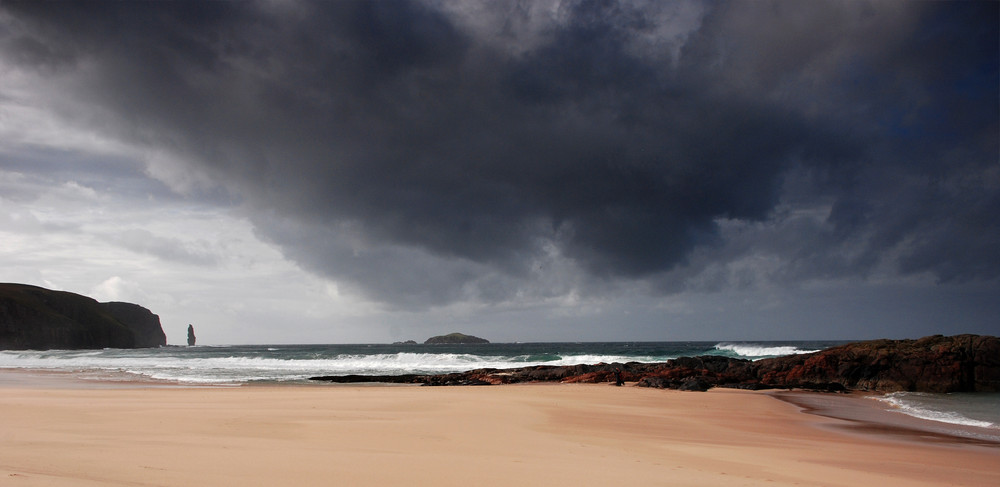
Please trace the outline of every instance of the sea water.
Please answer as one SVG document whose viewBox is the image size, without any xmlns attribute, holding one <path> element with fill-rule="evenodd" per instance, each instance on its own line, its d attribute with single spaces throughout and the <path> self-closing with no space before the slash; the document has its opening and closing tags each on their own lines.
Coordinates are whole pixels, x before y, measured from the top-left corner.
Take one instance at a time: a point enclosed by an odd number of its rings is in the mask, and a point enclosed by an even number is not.
<svg viewBox="0 0 1000 487">
<path fill-rule="evenodd" d="M 995 430 L 997 435 L 1000 435 L 1000 393 L 949 393 L 945 394 L 910 392 L 898 392 L 873 397 L 886 404 L 890 410 L 922 419 L 944 423 Z"/>
<path fill-rule="evenodd" d="M 433 374 L 460 372 L 481 368 L 509 368 L 539 365 L 568 365 L 625 362 L 660 362 L 684 356 L 715 355 L 752 359 L 816 351 L 843 342 L 767 342 L 757 343 L 735 342 L 635 342 L 631 343 L 495 343 L 475 345 L 420 345 L 392 344 L 210 346 L 62 351 L 0 351 L 0 368 L 46 369 L 72 372 L 103 379 L 127 379 L 132 376 L 192 384 L 238 384 L 263 381 L 304 381 L 313 376 L 358 374 L 363 375 Z"/>
</svg>

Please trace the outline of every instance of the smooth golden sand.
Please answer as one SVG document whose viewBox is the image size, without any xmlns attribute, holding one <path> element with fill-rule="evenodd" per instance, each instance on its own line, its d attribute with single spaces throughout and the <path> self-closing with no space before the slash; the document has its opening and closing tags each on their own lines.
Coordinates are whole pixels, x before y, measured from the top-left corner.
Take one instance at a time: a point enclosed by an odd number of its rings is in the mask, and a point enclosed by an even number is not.
<svg viewBox="0 0 1000 487">
<path fill-rule="evenodd" d="M 279 485 L 408 486 L 669 486 L 798 485 L 849 486 L 1000 485 L 1000 448 L 880 438 L 876 435 L 851 435 L 826 427 L 837 420 L 804 414 L 795 406 L 761 393 L 727 390 L 696 393 L 598 385 L 530 385 L 466 387 L 266 386 L 218 388 L 111 387 L 101 388 L 31 386 L 0 382 L 0 485 L 275 486 Z"/>
</svg>

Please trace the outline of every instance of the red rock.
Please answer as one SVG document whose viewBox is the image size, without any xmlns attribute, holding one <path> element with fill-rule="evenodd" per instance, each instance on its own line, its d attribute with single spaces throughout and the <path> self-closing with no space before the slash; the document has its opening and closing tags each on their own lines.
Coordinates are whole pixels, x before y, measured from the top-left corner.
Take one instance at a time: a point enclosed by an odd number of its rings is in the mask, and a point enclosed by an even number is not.
<svg viewBox="0 0 1000 487">
<path fill-rule="evenodd" d="M 938 335 L 914 340 L 876 340 L 853 343 L 809 354 L 764 359 L 754 363 L 757 378 L 761 383 L 781 387 L 792 387 L 806 383 L 838 383 L 849 389 L 892 392 L 897 391 L 943 392 L 1000 391 L 1000 338 L 987 336 L 963 335 L 948 337 Z"/>
</svg>

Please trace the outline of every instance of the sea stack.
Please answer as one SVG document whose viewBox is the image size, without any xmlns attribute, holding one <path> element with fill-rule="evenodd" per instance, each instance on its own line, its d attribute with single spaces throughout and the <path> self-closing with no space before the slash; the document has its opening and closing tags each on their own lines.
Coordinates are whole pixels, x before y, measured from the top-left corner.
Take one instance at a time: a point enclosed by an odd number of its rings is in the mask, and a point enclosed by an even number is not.
<svg viewBox="0 0 1000 487">
<path fill-rule="evenodd" d="M 194 331 L 193 325 L 189 324 L 187 331 L 187 342 L 188 346 L 194 346 L 196 343 L 196 337 Z"/>
</svg>

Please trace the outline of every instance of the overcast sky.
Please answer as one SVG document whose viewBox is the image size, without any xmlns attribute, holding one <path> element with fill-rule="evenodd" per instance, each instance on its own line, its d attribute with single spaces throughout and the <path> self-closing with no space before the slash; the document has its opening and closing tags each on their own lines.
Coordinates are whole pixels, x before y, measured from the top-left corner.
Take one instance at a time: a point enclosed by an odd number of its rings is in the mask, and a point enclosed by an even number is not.
<svg viewBox="0 0 1000 487">
<path fill-rule="evenodd" d="M 205 344 L 388 342 L 460 331 L 499 341 L 854 339 L 964 333 L 1000 334 L 1000 19 L 998 2 L 822 2 L 502 1 L 431 0 L 371 2 L 0 2 L 0 279 L 141 304 L 159 315 L 170 343 L 182 343 L 189 322 Z"/>
</svg>

